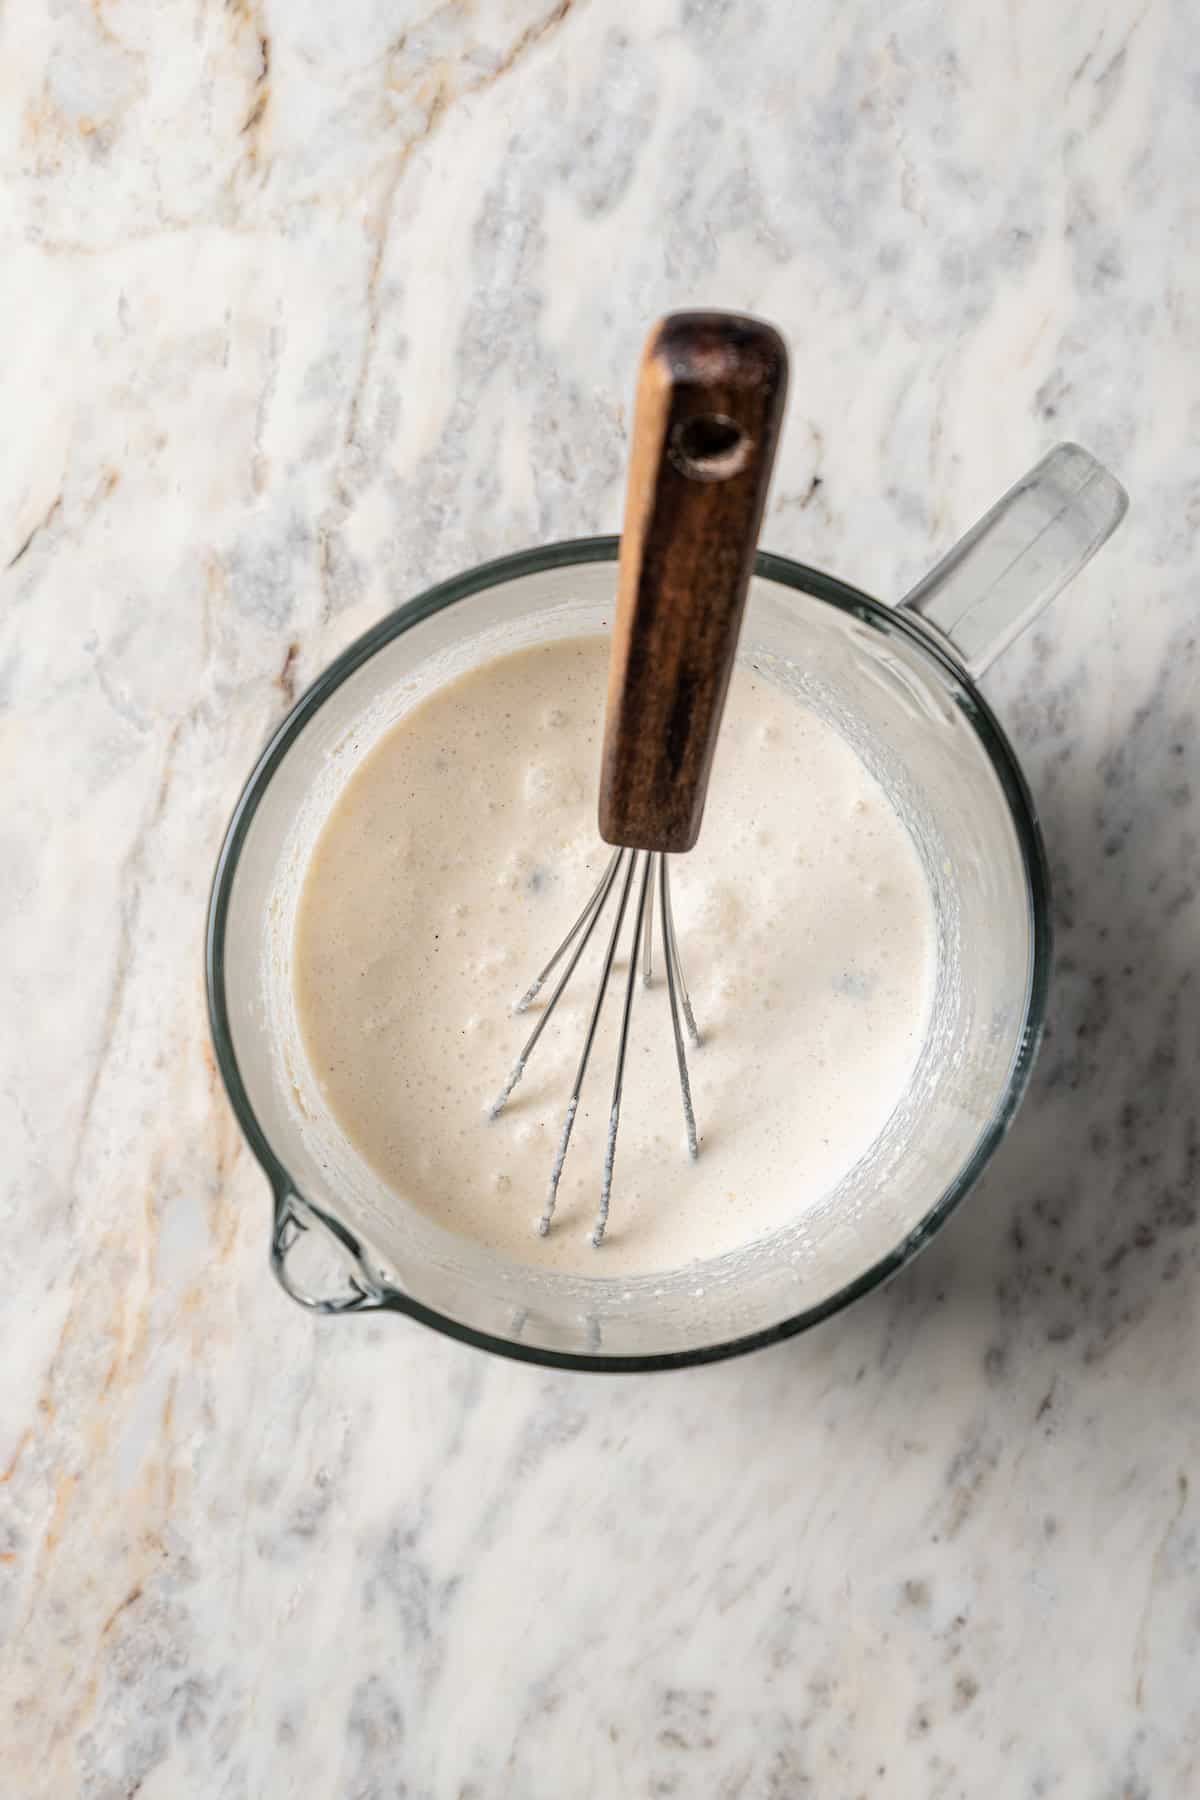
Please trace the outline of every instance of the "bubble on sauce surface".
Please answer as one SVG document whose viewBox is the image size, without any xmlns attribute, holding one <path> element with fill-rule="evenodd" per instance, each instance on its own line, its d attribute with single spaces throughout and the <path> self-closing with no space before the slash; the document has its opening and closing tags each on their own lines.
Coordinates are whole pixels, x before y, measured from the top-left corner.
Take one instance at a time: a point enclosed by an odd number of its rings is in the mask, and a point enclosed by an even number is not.
<svg viewBox="0 0 1200 1800">
<path fill-rule="evenodd" d="M 677 924 L 686 923 L 688 929 L 731 939 L 740 932 L 746 917 L 746 903 L 734 883 L 725 881 L 708 881 L 700 889 L 685 910 L 677 906 Z"/>
<path fill-rule="evenodd" d="M 539 816 L 547 816 L 567 807 L 581 803 L 584 798 L 584 784 L 580 772 L 561 763 L 546 762 L 538 760 L 527 765 L 522 780 L 522 793 L 529 810 Z"/>
<path fill-rule="evenodd" d="M 473 967 L 476 974 L 485 980 L 501 972 L 510 970 L 514 961 L 512 952 L 506 948 L 498 948 L 484 953 L 475 960 Z"/>
</svg>

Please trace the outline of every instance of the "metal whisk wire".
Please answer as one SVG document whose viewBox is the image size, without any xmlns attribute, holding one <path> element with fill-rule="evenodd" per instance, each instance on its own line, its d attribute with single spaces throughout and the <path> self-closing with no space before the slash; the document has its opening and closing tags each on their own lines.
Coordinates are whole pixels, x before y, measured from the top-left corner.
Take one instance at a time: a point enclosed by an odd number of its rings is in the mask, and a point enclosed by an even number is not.
<svg viewBox="0 0 1200 1800">
<path fill-rule="evenodd" d="M 504 1086 L 489 1110 L 493 1120 L 501 1113 L 524 1074 L 528 1061 L 579 963 L 614 890 L 619 897 L 573 1088 L 567 1105 L 538 1231 L 543 1236 L 549 1232 L 555 1213 L 560 1182 L 632 892 L 637 891 L 598 1210 L 591 1235 L 593 1246 L 600 1247 L 607 1228 L 621 1104 L 640 951 L 643 985 L 652 985 L 653 899 L 658 888 L 662 953 L 668 992 L 689 1156 L 694 1160 L 698 1154 L 698 1141 L 684 1039 L 684 1025 L 694 1047 L 701 1044 L 684 978 L 671 904 L 667 858 L 663 853 L 621 849 L 615 851 L 590 898 L 551 957 L 513 1010 L 525 1012 L 564 957 L 571 953 L 543 1011 L 521 1051 Z"/>
</svg>

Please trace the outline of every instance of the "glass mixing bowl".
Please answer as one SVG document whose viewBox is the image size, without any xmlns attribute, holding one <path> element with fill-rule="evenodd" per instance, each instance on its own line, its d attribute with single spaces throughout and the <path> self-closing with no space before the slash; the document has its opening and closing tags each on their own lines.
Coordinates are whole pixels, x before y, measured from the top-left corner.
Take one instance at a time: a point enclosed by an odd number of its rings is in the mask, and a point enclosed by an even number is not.
<svg viewBox="0 0 1200 1800">
<path fill-rule="evenodd" d="M 796 1222 L 742 1250 L 651 1275 L 606 1277 L 601 1249 L 593 1276 L 550 1273 L 453 1236 L 385 1186 L 341 1134 L 306 1063 L 291 996 L 290 959 L 295 911 L 307 856 L 340 790 L 369 747 L 427 691 L 503 649 L 603 629 L 613 607 L 618 539 L 600 538 L 554 544 L 486 564 L 414 598 L 349 647 L 302 696 L 264 750 L 236 806 L 218 859 L 207 924 L 207 981 L 216 1058 L 235 1113 L 273 1191 L 272 1266 L 288 1293 L 320 1313 L 401 1312 L 465 1341 L 531 1361 L 592 1370 L 644 1370 L 707 1361 L 771 1342 L 811 1326 L 894 1274 L 927 1243 L 977 1179 L 1020 1103 L 1042 1029 L 1051 950 L 1046 865 L 1032 801 L 1009 743 L 972 680 L 1113 531 L 1126 505 L 1121 487 L 1081 449 L 1061 445 L 1007 495 L 900 607 L 888 607 L 830 575 L 769 554 L 758 555 L 739 650 L 830 722 L 853 744 L 906 823 L 924 866 L 936 914 L 937 966 L 929 1029 L 908 1088 L 882 1131 L 832 1193 L 798 1209 Z"/>
</svg>

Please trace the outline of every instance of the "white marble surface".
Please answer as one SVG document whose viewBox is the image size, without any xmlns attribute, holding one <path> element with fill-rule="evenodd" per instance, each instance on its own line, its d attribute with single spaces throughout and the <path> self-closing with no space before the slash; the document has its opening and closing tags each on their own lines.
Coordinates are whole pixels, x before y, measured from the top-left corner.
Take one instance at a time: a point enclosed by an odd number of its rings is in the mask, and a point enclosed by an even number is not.
<svg viewBox="0 0 1200 1800">
<path fill-rule="evenodd" d="M 1200 1792 L 1200 1347 L 1197 675 L 1200 55 L 1190 6 L 714 0 L 252 3 L 13 0 L 0 14 L 0 940 L 3 969 L 0 1499 L 3 1791 L 17 1800 L 336 1795 L 351 1800 L 1045 1796 L 1154 1800 Z M 256 748 L 302 684 L 368 621 L 432 579 L 529 541 L 617 527 L 630 371 L 646 321 L 671 304 L 742 305 L 780 321 L 794 345 L 791 421 L 764 542 L 893 595 L 1056 437 L 1078 437 L 1122 474 L 1135 506 L 1118 540 L 988 679 L 1037 792 L 1056 874 L 1059 957 L 1048 1043 L 1020 1122 L 973 1201 L 903 1279 L 810 1337 L 743 1361 L 677 1376 L 589 1379 L 496 1362 L 398 1320 L 314 1321 L 285 1300 L 266 1272 L 267 1193 L 214 1079 L 199 958 L 208 875 L 228 810 Z"/>
</svg>

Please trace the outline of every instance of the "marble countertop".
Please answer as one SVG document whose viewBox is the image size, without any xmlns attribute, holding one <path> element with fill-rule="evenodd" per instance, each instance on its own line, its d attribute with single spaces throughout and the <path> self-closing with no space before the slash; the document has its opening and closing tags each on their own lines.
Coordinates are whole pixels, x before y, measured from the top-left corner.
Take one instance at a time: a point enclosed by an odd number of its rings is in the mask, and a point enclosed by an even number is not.
<svg viewBox="0 0 1200 1800">
<path fill-rule="evenodd" d="M 12 1800 L 332 1795 L 354 1800 L 1043 1796 L 1155 1800 L 1200 1792 L 1200 1006 L 1196 987 L 1200 228 L 1194 193 L 1200 54 L 1188 5 L 789 4 L 789 0 L 392 0 L 13 3 L 0 15 L 0 872 L 3 1377 L 0 1386 L 0 1737 Z M 1037 794 L 1055 876 L 1058 955 L 1049 1037 L 1020 1120 L 970 1204 L 895 1284 L 808 1337 L 724 1366 L 664 1376 L 590 1379 L 496 1361 L 399 1320 L 314 1320 L 289 1303 L 267 1273 L 268 1192 L 231 1119 L 209 1051 L 200 952 L 210 865 L 254 752 L 303 684 L 368 622 L 433 579 L 528 542 L 618 527 L 630 376 L 647 321 L 689 302 L 744 307 L 778 320 L 793 343 L 792 410 L 763 542 L 894 596 L 1053 440 L 1077 437 L 1121 474 L 1134 506 L 1117 540 L 987 678 Z"/>
</svg>

